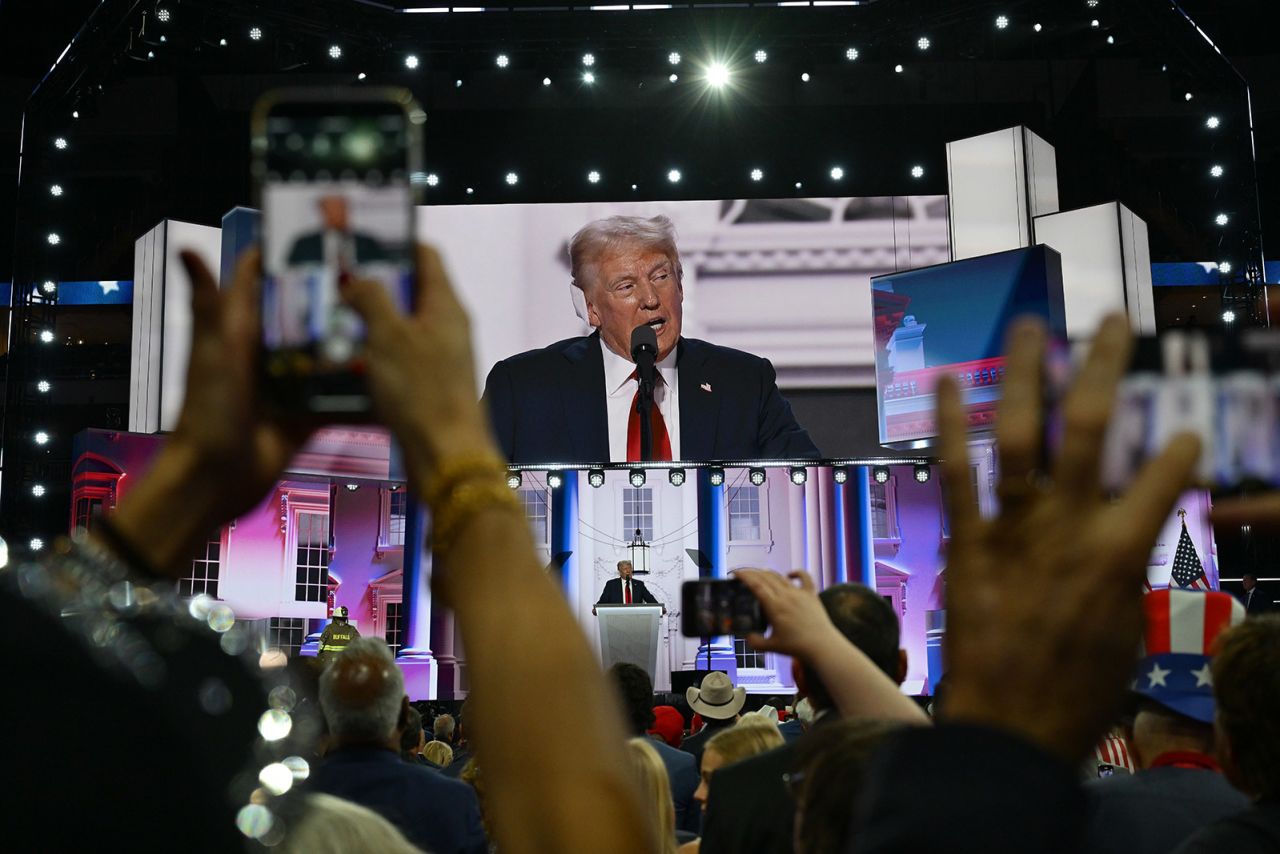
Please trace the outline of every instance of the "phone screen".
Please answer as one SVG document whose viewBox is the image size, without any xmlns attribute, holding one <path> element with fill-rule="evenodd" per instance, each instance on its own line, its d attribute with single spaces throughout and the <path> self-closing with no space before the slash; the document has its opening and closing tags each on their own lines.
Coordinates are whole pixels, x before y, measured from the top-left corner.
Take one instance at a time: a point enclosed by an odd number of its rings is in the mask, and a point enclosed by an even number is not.
<svg viewBox="0 0 1280 854">
<path fill-rule="evenodd" d="M 263 275 L 262 340 L 267 381 L 289 381 L 306 394 L 307 409 L 356 410 L 368 407 L 363 387 L 365 329 L 358 315 L 340 300 L 340 277 L 373 280 L 384 287 L 402 311 L 410 311 L 414 272 L 413 196 L 410 185 L 411 133 L 404 105 L 389 100 L 360 103 L 280 101 L 271 107 L 260 130 Z"/>
<path fill-rule="evenodd" d="M 723 635 L 743 635 L 753 632 L 763 632 L 769 627 L 759 602 L 751 591 L 739 580 L 702 579 L 695 581 L 686 581 L 682 586 L 682 634 L 691 637 L 707 637 Z"/>
</svg>

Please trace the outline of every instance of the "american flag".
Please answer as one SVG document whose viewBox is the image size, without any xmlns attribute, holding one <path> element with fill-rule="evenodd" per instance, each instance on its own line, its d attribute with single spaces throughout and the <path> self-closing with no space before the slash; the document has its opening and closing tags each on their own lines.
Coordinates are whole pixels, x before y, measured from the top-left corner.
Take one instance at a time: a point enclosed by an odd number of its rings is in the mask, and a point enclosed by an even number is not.
<svg viewBox="0 0 1280 854">
<path fill-rule="evenodd" d="M 1133 774 L 1135 770 L 1134 762 L 1127 743 L 1123 737 L 1117 733 L 1113 732 L 1105 736 L 1101 740 L 1095 747 L 1094 756 L 1097 763 L 1109 765 Z"/>
<path fill-rule="evenodd" d="M 1174 559 L 1171 576 L 1174 583 L 1183 588 L 1209 590 L 1210 586 L 1186 526 L 1185 519 L 1185 511 L 1180 510 L 1178 515 L 1182 517 L 1182 528 Z"/>
</svg>

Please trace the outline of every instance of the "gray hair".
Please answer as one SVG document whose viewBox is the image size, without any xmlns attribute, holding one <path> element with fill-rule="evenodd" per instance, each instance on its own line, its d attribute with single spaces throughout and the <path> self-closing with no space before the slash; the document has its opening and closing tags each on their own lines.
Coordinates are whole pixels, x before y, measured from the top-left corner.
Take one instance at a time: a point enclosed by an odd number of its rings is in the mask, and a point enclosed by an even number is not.
<svg viewBox="0 0 1280 854">
<path fill-rule="evenodd" d="M 397 666 L 385 641 L 376 637 L 361 637 L 352 641 L 324 671 L 320 679 L 320 703 L 330 732 L 338 738 L 359 741 L 379 742 L 389 738 L 397 727 L 405 693 L 403 675 Z M 347 664 L 359 657 L 383 668 L 384 680 L 379 693 L 357 705 L 335 693 L 336 674 Z"/>
<path fill-rule="evenodd" d="M 326 794 L 313 792 L 307 795 L 302 816 L 290 829 L 281 848 L 282 854 L 348 854 L 352 852 L 377 852 L 381 854 L 420 854 L 421 850 L 409 842 L 398 829 L 385 818 L 366 807 Z"/>
<path fill-rule="evenodd" d="M 437 737 L 452 740 L 456 727 L 456 723 L 453 717 L 448 714 L 441 714 L 434 719 L 433 726 L 433 734 Z"/>
<path fill-rule="evenodd" d="M 620 215 L 593 221 L 581 228 L 569 241 L 568 248 L 572 281 L 575 286 L 586 291 L 588 279 L 594 279 L 594 266 L 601 254 L 625 243 L 636 243 L 664 250 L 675 264 L 677 280 L 682 279 L 682 269 L 676 244 L 676 234 L 674 225 L 669 217 L 661 214 L 650 218 Z"/>
</svg>

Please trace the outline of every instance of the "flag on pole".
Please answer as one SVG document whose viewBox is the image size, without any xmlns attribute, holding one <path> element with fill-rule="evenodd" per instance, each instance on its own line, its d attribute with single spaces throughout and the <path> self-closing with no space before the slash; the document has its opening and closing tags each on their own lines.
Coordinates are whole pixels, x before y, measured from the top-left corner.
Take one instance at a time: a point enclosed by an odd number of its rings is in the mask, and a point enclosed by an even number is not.
<svg viewBox="0 0 1280 854">
<path fill-rule="evenodd" d="M 1185 520 L 1186 511 L 1180 509 L 1178 513 L 1182 523 L 1180 536 L 1175 554 L 1171 578 L 1178 587 L 1202 590 L 1209 590 L 1210 586 L 1195 548 L 1188 531 Z"/>
</svg>

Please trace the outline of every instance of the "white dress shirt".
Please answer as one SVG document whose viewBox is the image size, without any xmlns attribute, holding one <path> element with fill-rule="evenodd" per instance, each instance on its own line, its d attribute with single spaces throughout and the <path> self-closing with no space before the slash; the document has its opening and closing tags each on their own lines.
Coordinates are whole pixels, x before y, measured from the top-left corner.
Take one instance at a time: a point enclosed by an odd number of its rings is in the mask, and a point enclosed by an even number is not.
<svg viewBox="0 0 1280 854">
<path fill-rule="evenodd" d="M 633 362 L 615 353 L 601 340 L 604 361 L 605 383 L 610 456 L 610 462 L 627 462 L 627 435 L 633 400 L 638 388 L 638 380 L 630 377 L 636 367 Z M 677 379 L 676 348 L 657 364 L 658 378 L 654 390 L 655 403 L 664 420 L 670 442 L 673 460 L 680 460 L 679 384 Z"/>
</svg>

